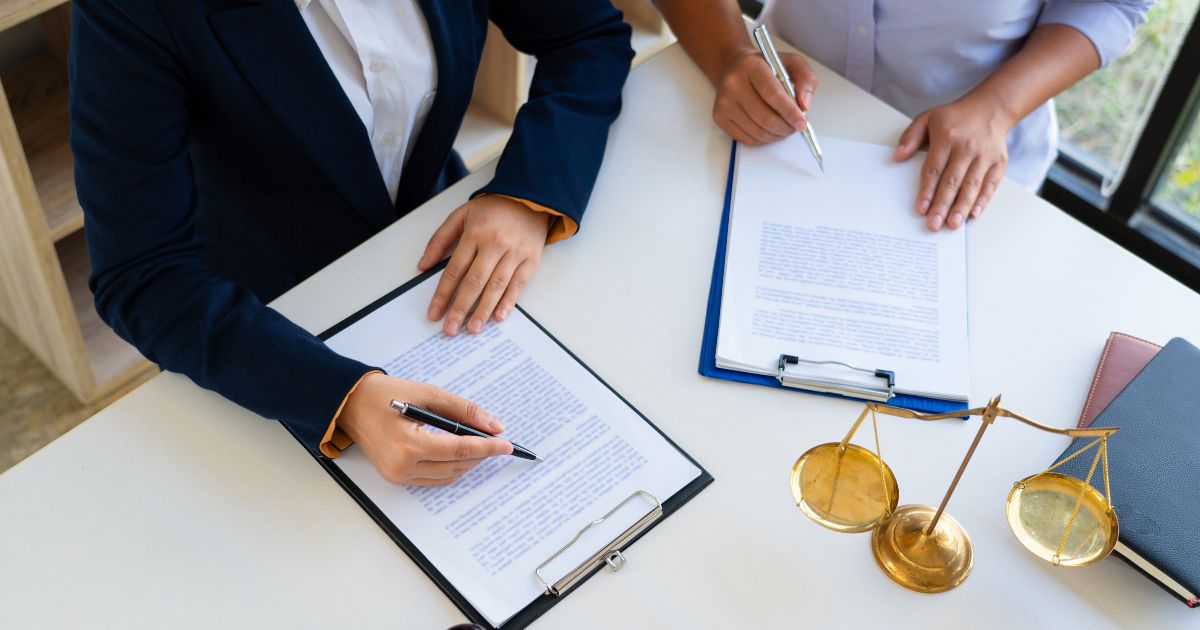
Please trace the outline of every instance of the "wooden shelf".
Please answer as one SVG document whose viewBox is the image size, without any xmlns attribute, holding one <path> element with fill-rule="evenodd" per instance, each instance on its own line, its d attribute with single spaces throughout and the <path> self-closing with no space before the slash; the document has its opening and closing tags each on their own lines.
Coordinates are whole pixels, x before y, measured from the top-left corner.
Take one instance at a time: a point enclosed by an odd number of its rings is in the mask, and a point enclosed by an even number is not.
<svg viewBox="0 0 1200 630">
<path fill-rule="evenodd" d="M 42 153 L 29 156 L 29 164 L 48 225 L 51 238 L 57 242 L 81 230 L 84 224 L 84 215 L 76 197 L 73 175 L 73 160 L 69 147 L 64 144 Z"/>
<path fill-rule="evenodd" d="M 65 278 L 76 318 L 82 333 L 88 359 L 99 389 L 94 398 L 102 398 L 106 393 L 121 389 L 132 381 L 144 378 L 154 373 L 157 369 L 141 356 L 137 350 L 116 335 L 108 325 L 101 320 L 94 306 L 92 294 L 87 283 L 90 267 L 85 239 L 80 231 L 63 239 L 55 245 Z"/>
<path fill-rule="evenodd" d="M 0 78 L 8 95 L 13 116 L 46 219 L 52 239 L 57 242 L 82 228 L 84 220 L 74 187 L 73 160 L 69 144 L 69 125 L 68 92 L 66 69 L 60 59 L 49 53 L 41 53 L 12 67 Z"/>
<path fill-rule="evenodd" d="M 0 0 L 0 32 L 56 7 L 65 4 L 66 0 Z"/>
<path fill-rule="evenodd" d="M 463 159 L 469 171 L 473 171 L 500 155 L 511 133 L 511 128 L 518 110 L 525 101 L 536 63 L 534 59 L 513 49 L 494 25 L 489 23 L 489 30 L 471 102 L 453 147 Z M 635 51 L 634 66 L 656 54 L 674 42 L 675 38 L 654 8 L 643 0 L 618 0 L 615 4 L 625 12 L 625 20 L 631 24 L 633 31 L 631 44 Z"/>
</svg>

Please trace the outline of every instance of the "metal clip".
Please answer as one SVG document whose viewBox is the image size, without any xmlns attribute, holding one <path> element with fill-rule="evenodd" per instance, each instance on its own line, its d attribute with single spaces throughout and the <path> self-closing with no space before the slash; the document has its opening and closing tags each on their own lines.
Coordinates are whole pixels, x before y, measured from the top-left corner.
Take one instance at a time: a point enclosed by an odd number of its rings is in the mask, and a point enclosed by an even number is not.
<svg viewBox="0 0 1200 630">
<path fill-rule="evenodd" d="M 552 555 L 535 570 L 535 575 L 547 595 L 560 596 L 588 574 L 591 569 L 603 563 L 615 572 L 626 564 L 626 559 L 620 549 L 663 515 L 662 504 L 652 495 L 639 489 L 603 516 L 585 526 L 564 546 Z M 604 522 L 627 504 L 640 497 L 644 498 L 653 503 L 652 508 L 636 522 L 552 585 L 543 574 L 545 568 L 569 549 L 588 531 Z"/>
<path fill-rule="evenodd" d="M 840 361 L 803 359 L 793 355 L 779 354 L 776 377 L 782 386 L 816 391 L 881 402 L 887 402 L 895 396 L 896 373 L 890 370 L 861 368 Z M 835 365 L 872 375 L 883 380 L 885 386 L 876 388 L 845 383 L 825 378 L 795 376 L 787 374 L 786 369 L 788 365 L 796 365 L 800 363 L 815 365 Z"/>
</svg>

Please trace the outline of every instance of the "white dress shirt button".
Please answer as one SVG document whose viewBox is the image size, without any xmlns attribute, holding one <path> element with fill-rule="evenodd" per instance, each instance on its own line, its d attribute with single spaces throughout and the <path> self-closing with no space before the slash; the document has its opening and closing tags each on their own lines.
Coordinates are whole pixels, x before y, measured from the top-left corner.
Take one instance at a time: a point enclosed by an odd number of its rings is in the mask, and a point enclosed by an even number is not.
<svg viewBox="0 0 1200 630">
<path fill-rule="evenodd" d="M 423 127 L 428 110 L 429 95 L 437 91 L 436 61 L 428 27 L 420 7 L 420 0 L 293 0 L 306 3 L 301 15 L 347 97 L 361 120 L 389 197 L 393 200 L 397 199 L 400 179 L 408 154 Z"/>
<path fill-rule="evenodd" d="M 861 36 L 865 36 L 869 33 L 865 25 L 860 24 L 857 29 L 858 34 Z"/>
</svg>

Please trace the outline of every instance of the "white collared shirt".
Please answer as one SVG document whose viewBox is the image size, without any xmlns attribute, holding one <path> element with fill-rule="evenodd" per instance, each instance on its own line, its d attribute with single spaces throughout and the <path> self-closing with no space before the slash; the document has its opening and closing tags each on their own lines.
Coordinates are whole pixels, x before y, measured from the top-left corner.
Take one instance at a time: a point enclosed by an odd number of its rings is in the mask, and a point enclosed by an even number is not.
<svg viewBox="0 0 1200 630">
<path fill-rule="evenodd" d="M 382 177 L 392 202 L 396 200 L 401 173 L 436 95 L 436 62 L 427 23 L 415 0 L 294 0 L 301 15 L 334 74 L 363 123 L 371 142 Z"/>
</svg>

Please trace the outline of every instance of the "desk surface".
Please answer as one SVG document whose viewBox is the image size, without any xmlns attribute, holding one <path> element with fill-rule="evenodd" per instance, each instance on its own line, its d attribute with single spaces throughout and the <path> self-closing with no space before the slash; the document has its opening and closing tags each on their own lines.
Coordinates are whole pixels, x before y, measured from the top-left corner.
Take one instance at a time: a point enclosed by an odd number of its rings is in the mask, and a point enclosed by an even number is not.
<svg viewBox="0 0 1200 630">
<path fill-rule="evenodd" d="M 890 582 L 874 565 L 866 535 L 835 534 L 810 523 L 791 503 L 786 476 L 795 457 L 816 443 L 840 439 L 859 408 L 856 403 L 701 378 L 696 367 L 730 142 L 709 120 L 712 90 L 676 46 L 634 71 L 581 235 L 550 248 L 522 303 L 531 313 L 714 474 L 717 482 L 634 546 L 621 573 L 597 575 L 539 621 L 536 627 L 733 627 L 977 625 L 1054 627 L 1181 626 L 1197 616 L 1116 558 L 1089 569 L 1054 568 L 1025 552 L 1007 530 L 1002 503 L 1013 482 L 1051 463 L 1067 441 L 1003 421 L 989 431 L 947 510 L 968 529 L 976 549 L 975 568 L 962 587 L 942 595 L 914 594 Z M 164 373 L 0 477 L 0 605 L 6 627 L 374 627 L 440 628 L 462 621 L 455 608 L 279 425 L 256 417 L 177 375 Z M 972 403 L 1003 391 L 1005 406 L 1046 422 L 1067 426 L 1075 420 L 1107 332 L 1121 330 L 1161 342 L 1174 335 L 1200 339 L 1199 296 L 1015 185 L 1007 183 L 969 234 L 970 327 Z M 410 278 L 428 234 L 492 172 L 489 166 L 430 202 L 276 301 L 275 307 L 313 332 L 322 330 Z M 973 423 L 912 424 L 881 417 L 882 451 L 900 480 L 901 503 L 937 503 L 975 431 Z M 812 116 L 825 134 L 890 144 L 903 129 L 906 118 L 827 71 Z M 716 409 L 732 403 L 775 426 L 770 440 L 747 431 Z"/>
</svg>

